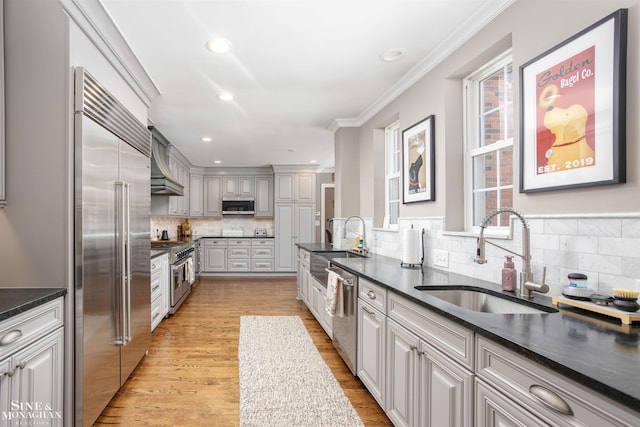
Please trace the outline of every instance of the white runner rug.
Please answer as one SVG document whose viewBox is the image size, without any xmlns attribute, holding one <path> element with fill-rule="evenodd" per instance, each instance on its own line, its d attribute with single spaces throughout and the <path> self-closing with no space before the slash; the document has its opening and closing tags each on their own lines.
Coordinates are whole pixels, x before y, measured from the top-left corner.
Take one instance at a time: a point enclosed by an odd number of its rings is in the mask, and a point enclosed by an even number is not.
<svg viewBox="0 0 640 427">
<path fill-rule="evenodd" d="M 301 319 L 296 316 L 241 316 L 239 351 L 240 409 L 240 423 L 241 427 L 258 426 L 262 427 L 283 426 L 297 426 L 350 427 L 363 426 L 363 423 L 342 390 L 339 384 L 317 350 Z"/>
</svg>

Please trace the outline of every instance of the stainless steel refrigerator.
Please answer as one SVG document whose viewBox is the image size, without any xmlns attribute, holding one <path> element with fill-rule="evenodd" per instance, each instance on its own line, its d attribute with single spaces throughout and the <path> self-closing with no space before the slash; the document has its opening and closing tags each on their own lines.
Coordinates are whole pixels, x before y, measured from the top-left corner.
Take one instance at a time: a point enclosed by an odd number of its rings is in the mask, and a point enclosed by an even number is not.
<svg viewBox="0 0 640 427">
<path fill-rule="evenodd" d="M 146 353 L 151 342 L 150 325 L 150 172 L 151 133 L 83 68 L 76 68 L 75 73 L 75 364 L 75 425 L 91 426 Z"/>
</svg>

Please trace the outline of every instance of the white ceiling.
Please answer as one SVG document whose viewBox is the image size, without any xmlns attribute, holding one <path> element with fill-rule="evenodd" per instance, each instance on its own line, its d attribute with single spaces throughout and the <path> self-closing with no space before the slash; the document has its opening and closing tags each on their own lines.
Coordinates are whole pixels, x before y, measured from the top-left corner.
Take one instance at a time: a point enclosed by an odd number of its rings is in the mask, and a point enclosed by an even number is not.
<svg viewBox="0 0 640 427">
<path fill-rule="evenodd" d="M 358 126 L 433 66 L 445 55 L 469 37 L 513 0 L 101 0 L 103 4 L 162 94 L 151 102 L 150 120 L 196 166 L 214 166 L 214 160 L 221 160 L 220 166 L 258 167 L 274 164 L 307 164 L 314 159 L 322 170 L 334 166 L 333 130 L 336 123 Z M 233 43 L 233 50 L 227 55 L 214 55 L 204 48 L 211 37 L 224 37 Z M 396 62 L 383 62 L 378 57 L 390 48 L 405 48 L 407 53 Z M 230 103 L 216 97 L 222 91 L 231 91 L 236 97 Z M 211 136 L 212 142 L 201 142 L 203 136 Z"/>
</svg>

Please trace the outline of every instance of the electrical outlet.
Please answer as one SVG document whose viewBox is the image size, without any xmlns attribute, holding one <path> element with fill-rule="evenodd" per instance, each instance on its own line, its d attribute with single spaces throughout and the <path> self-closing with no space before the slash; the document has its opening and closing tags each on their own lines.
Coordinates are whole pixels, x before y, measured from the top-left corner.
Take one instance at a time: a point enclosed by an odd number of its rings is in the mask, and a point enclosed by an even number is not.
<svg viewBox="0 0 640 427">
<path fill-rule="evenodd" d="M 444 268 L 448 268 L 449 264 L 449 256 L 448 251 L 438 250 L 434 250 L 434 266 L 442 267 Z"/>
</svg>

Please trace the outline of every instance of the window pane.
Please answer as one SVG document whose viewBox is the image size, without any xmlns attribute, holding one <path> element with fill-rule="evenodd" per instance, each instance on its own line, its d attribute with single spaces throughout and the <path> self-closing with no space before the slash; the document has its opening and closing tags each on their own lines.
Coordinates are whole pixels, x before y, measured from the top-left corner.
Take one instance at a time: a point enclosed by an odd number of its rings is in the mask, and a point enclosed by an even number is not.
<svg viewBox="0 0 640 427">
<path fill-rule="evenodd" d="M 392 201 L 398 201 L 399 199 L 399 177 L 396 177 L 389 180 L 389 200 Z"/>
<path fill-rule="evenodd" d="M 392 225 L 398 224 L 399 208 L 399 202 L 391 202 L 389 205 L 389 224 Z"/>
<path fill-rule="evenodd" d="M 513 185 L 513 148 L 514 147 L 510 146 L 499 151 L 500 166 L 499 177 L 499 186 Z M 513 205 L 511 204 L 506 205 L 504 203 L 502 207 L 507 206 L 511 207 Z"/>
<path fill-rule="evenodd" d="M 498 186 L 497 171 L 496 152 L 492 152 L 474 157 L 473 172 L 473 190 L 488 188 L 492 188 Z"/>
<path fill-rule="evenodd" d="M 511 65 L 498 70 L 490 76 L 479 83 L 479 100 L 478 134 L 479 140 L 477 146 L 484 146 L 492 144 L 499 140 L 503 140 L 512 137 L 513 131 L 512 127 L 513 113 L 512 86 L 512 79 Z"/>
</svg>

